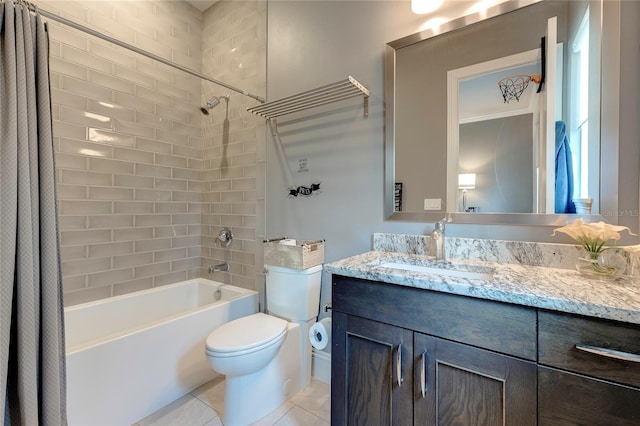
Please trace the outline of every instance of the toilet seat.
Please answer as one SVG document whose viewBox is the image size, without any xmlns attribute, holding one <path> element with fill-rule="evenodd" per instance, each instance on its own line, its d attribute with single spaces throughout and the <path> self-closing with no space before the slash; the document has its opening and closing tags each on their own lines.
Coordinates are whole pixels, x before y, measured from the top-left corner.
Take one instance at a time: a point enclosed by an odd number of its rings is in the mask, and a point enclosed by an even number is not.
<svg viewBox="0 0 640 426">
<path fill-rule="evenodd" d="M 214 330 L 206 339 L 206 352 L 208 356 L 219 357 L 234 357 L 258 351 L 278 343 L 285 338 L 288 323 L 286 320 L 260 313 L 240 318 L 227 323 Z"/>
</svg>

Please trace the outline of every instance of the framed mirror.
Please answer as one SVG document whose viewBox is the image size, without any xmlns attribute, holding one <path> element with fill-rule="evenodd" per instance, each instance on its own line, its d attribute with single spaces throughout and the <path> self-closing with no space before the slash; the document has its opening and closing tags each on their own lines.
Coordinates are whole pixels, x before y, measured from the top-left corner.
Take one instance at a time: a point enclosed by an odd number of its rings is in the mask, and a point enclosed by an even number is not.
<svg viewBox="0 0 640 426">
<path fill-rule="evenodd" d="M 616 38 L 603 32 L 603 7 L 611 7 L 612 2 L 581 0 L 545 0 L 541 1 L 510 1 L 491 8 L 482 16 L 475 14 L 452 21 L 435 30 L 428 30 L 388 43 L 385 54 L 385 215 L 389 220 L 436 221 L 448 213 L 454 223 L 556 225 L 571 222 L 577 215 L 600 217 L 608 211 L 617 211 L 617 173 L 600 174 L 601 168 L 617 171 L 617 158 L 607 152 L 617 152 L 616 112 L 600 108 L 603 102 L 611 103 L 619 90 L 612 81 L 601 76 L 619 76 L 619 61 L 610 61 L 601 66 L 601 45 L 604 37 L 609 51 Z M 499 83 L 507 81 L 510 86 L 501 88 Z M 606 217 L 608 222 L 616 222 L 616 217 Z M 514 90 L 518 98 L 508 98 Z"/>
</svg>

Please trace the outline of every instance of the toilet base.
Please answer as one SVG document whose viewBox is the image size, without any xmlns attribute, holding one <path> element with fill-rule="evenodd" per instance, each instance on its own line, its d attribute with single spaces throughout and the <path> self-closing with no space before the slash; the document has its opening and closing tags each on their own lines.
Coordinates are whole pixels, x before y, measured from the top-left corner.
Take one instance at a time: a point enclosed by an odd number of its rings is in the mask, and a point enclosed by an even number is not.
<svg viewBox="0 0 640 426">
<path fill-rule="evenodd" d="M 258 420 L 277 408 L 287 399 L 299 391 L 301 382 L 300 365 L 301 330 L 298 324 L 290 322 L 287 327 L 287 335 L 275 358 L 263 369 L 253 374 L 232 377 L 226 376 L 225 401 L 224 405 L 223 422 L 225 426 L 245 426 Z"/>
</svg>

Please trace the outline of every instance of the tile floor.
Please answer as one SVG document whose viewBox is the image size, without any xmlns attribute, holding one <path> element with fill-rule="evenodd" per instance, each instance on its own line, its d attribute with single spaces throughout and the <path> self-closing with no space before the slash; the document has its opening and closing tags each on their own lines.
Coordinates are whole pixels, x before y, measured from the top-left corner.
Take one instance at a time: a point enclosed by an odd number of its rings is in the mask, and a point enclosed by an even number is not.
<svg viewBox="0 0 640 426">
<path fill-rule="evenodd" d="M 138 422 L 135 426 L 163 425 L 172 426 L 223 426 L 222 419 L 224 388 L 224 375 L 207 383 Z M 330 426 L 330 385 L 314 378 L 308 388 L 295 395 L 275 410 L 258 421 L 253 425 L 264 426 Z"/>
</svg>

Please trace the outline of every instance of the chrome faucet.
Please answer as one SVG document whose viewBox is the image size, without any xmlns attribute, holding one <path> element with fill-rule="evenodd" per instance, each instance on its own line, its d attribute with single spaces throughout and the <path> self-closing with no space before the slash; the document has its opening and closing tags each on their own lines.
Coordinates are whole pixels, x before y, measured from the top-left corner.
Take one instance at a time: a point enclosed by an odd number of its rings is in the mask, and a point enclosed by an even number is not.
<svg viewBox="0 0 640 426">
<path fill-rule="evenodd" d="M 220 244 L 223 247 L 229 247 L 233 239 L 233 234 L 230 228 L 226 227 L 223 227 L 220 231 L 216 239 Z"/>
<path fill-rule="evenodd" d="M 209 274 L 211 274 L 217 271 L 227 271 L 229 270 L 229 266 L 228 262 L 226 262 L 219 264 L 215 265 L 211 265 L 208 270 Z"/>
<path fill-rule="evenodd" d="M 435 252 L 436 260 L 446 260 L 445 245 L 445 225 L 447 221 L 446 217 L 435 223 L 435 229 L 431 232 L 431 236 L 435 243 Z"/>
</svg>

